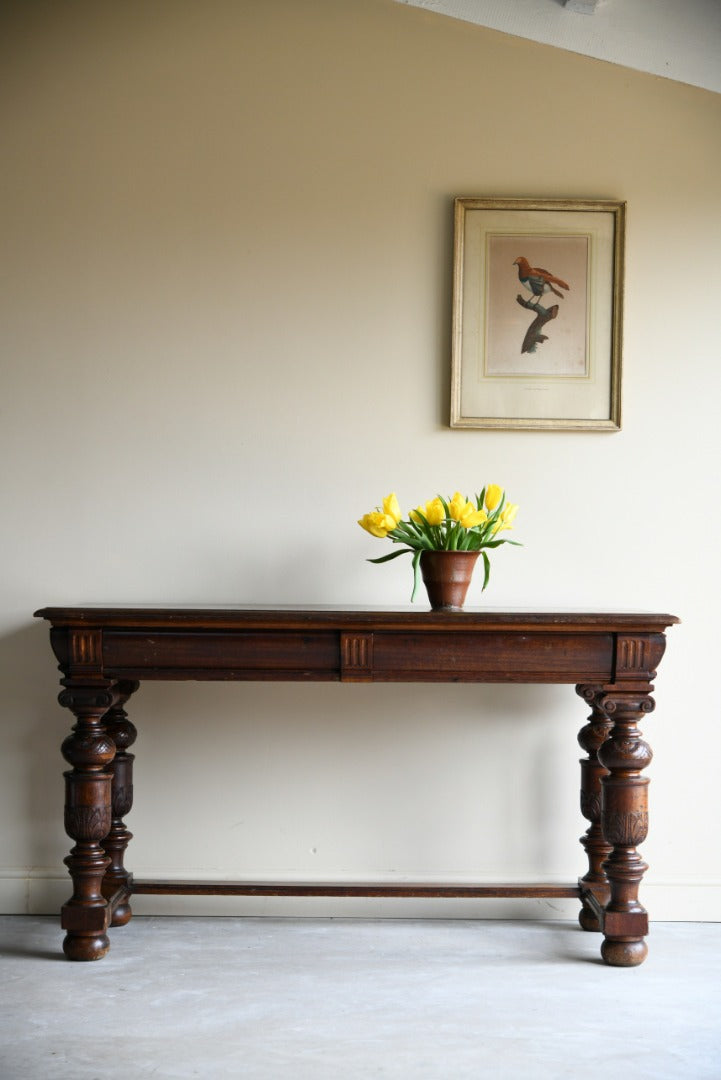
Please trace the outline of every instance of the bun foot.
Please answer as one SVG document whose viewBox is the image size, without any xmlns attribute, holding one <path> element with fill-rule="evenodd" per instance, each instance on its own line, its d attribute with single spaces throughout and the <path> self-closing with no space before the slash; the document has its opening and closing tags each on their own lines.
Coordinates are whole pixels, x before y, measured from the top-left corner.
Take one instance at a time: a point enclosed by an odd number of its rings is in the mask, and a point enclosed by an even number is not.
<svg viewBox="0 0 721 1080">
<path fill-rule="evenodd" d="M 581 909 L 578 916 L 579 924 L 584 931 L 595 932 L 600 932 L 601 927 L 597 916 L 592 910 L 584 905 Z"/>
<path fill-rule="evenodd" d="M 110 947 L 110 941 L 105 933 L 91 936 L 66 935 L 63 944 L 63 950 L 67 959 L 75 961 L 89 961 L 98 960 L 105 956 Z"/>
<path fill-rule="evenodd" d="M 601 946 L 601 955 L 604 962 L 610 966 L 625 967 L 631 967 L 641 965 L 647 956 L 648 948 L 644 939 L 632 940 L 605 939 Z"/>
<path fill-rule="evenodd" d="M 124 926 L 132 919 L 132 910 L 130 906 L 127 902 L 123 903 L 118 905 L 114 911 L 110 925 L 113 927 Z"/>
</svg>

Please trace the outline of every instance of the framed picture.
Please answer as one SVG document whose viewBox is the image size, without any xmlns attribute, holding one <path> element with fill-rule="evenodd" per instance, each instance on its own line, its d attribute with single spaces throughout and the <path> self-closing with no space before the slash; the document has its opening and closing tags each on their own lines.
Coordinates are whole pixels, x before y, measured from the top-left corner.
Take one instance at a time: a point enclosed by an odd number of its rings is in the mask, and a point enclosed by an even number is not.
<svg viewBox="0 0 721 1080">
<path fill-rule="evenodd" d="M 625 203 L 612 201 L 481 198 L 455 199 L 451 426 L 457 428 L 619 430 L 621 422 L 621 358 Z"/>
</svg>

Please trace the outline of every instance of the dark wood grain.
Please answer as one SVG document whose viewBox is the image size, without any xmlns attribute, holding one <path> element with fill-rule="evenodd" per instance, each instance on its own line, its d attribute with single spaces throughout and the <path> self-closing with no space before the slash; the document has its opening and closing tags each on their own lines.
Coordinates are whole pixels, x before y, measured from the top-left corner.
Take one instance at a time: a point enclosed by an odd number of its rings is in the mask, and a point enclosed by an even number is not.
<svg viewBox="0 0 721 1080">
<path fill-rule="evenodd" d="M 63 675 L 60 702 L 74 714 L 75 724 L 62 749 L 72 768 L 66 775 L 65 829 L 76 844 L 66 860 L 75 890 L 63 909 L 64 949 L 70 959 L 98 959 L 108 951 L 107 927 L 129 922 L 131 893 L 420 897 L 580 897 L 582 927 L 603 931 L 602 957 L 611 966 L 635 966 L 646 956 L 647 915 L 637 896 L 645 865 L 636 849 L 648 832 L 647 778 L 640 774 L 652 757 L 637 723 L 653 709 L 652 682 L 665 648 L 665 630 L 679 620 L 668 614 L 602 611 L 392 610 L 359 607 L 340 610 L 328 607 L 82 607 L 46 607 L 35 613 L 51 624 L 51 644 Z M 578 740 L 588 756 L 582 760 L 581 812 L 591 824 L 582 840 L 590 867 L 578 884 L 483 885 L 201 882 L 134 882 L 123 862 L 130 835 L 123 819 L 132 807 L 132 755 L 128 751 L 136 736 L 124 707 L 141 680 L 195 680 L 384 682 L 573 683 L 593 711 Z"/>
<path fill-rule="evenodd" d="M 132 888 L 133 894 L 160 895 L 286 896 L 320 897 L 431 898 L 458 898 L 477 899 L 500 898 L 580 898 L 582 889 L 578 885 L 526 884 L 453 885 L 366 883 L 266 883 L 258 882 L 133 880 Z"/>
</svg>

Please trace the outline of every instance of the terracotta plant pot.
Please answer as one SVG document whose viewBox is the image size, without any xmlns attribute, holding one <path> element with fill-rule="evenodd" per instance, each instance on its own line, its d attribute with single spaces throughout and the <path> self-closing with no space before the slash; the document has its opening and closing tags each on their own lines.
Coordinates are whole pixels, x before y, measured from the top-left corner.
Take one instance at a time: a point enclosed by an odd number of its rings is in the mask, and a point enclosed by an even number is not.
<svg viewBox="0 0 721 1080">
<path fill-rule="evenodd" d="M 477 551 L 423 551 L 420 558 L 420 568 L 432 610 L 460 610 L 463 606 L 476 562 L 481 552 Z"/>
</svg>

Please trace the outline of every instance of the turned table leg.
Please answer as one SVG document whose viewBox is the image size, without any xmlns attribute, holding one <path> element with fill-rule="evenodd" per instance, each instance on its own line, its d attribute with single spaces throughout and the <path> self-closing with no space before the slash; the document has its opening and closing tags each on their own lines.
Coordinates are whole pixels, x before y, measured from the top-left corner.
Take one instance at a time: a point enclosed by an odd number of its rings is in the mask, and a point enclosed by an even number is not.
<svg viewBox="0 0 721 1080">
<path fill-rule="evenodd" d="M 588 871 L 579 881 L 582 897 L 582 905 L 578 922 L 585 931 L 597 931 L 601 930 L 598 909 L 609 901 L 609 884 L 602 864 L 612 851 L 611 847 L 603 838 L 601 823 L 602 788 L 601 779 L 608 772 L 599 762 L 597 753 L 608 737 L 612 727 L 612 722 L 599 706 L 600 688 L 580 685 L 576 688 L 579 695 L 591 705 L 592 711 L 587 724 L 579 731 L 578 742 L 588 757 L 580 760 L 581 774 L 580 807 L 583 815 L 591 824 L 580 840 L 588 859 Z"/>
<path fill-rule="evenodd" d="M 73 768 L 66 772 L 65 830 L 76 843 L 65 861 L 73 882 L 73 895 L 63 907 L 61 925 L 67 931 L 63 946 L 66 956 L 73 960 L 93 960 L 101 958 L 109 950 L 109 941 L 106 933 L 110 918 L 110 907 L 102 892 L 102 880 L 110 860 L 101 846 L 111 827 L 111 774 L 108 770 L 115 756 L 115 745 L 104 729 L 104 716 L 116 699 L 112 683 L 106 680 L 81 681 L 66 679 L 58 701 L 73 712 L 77 720 L 72 732 L 62 744 L 62 754 Z"/>
<path fill-rule="evenodd" d="M 138 688 L 139 682 L 122 680 L 117 685 L 118 699 L 105 716 L 106 731 L 116 746 L 116 754 L 109 770 L 112 774 L 111 801 L 112 812 L 110 829 L 102 844 L 110 863 L 103 878 L 102 893 L 107 900 L 114 904 L 111 926 L 122 926 L 131 920 L 132 912 L 129 902 L 131 877 L 124 865 L 124 855 L 133 834 L 127 829 L 123 819 L 131 810 L 133 801 L 133 767 L 134 755 L 127 750 L 135 741 L 137 733 L 124 708 L 129 698 Z"/>
<path fill-rule="evenodd" d="M 601 955 L 606 963 L 613 966 L 635 966 L 643 962 L 648 952 L 644 938 L 648 931 L 648 915 L 638 899 L 639 886 L 647 867 L 636 848 L 646 838 L 648 829 L 647 794 L 648 780 L 640 772 L 653 760 L 650 748 L 642 739 L 637 724 L 640 718 L 654 709 L 654 703 L 649 693 L 638 691 L 618 692 L 614 690 L 601 698 L 599 706 L 614 721 L 611 734 L 598 751 L 599 762 L 609 771 L 601 780 L 603 791 L 601 824 L 605 841 L 613 848 L 603 865 L 610 885 L 610 898 L 604 910 L 603 927 L 605 938 L 601 948 Z"/>
</svg>

